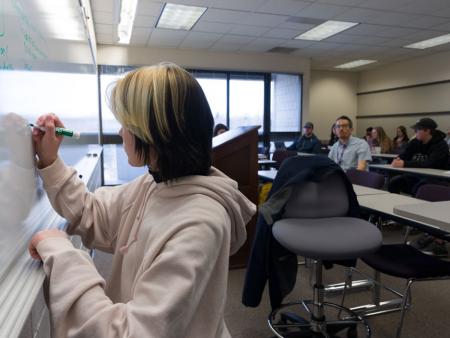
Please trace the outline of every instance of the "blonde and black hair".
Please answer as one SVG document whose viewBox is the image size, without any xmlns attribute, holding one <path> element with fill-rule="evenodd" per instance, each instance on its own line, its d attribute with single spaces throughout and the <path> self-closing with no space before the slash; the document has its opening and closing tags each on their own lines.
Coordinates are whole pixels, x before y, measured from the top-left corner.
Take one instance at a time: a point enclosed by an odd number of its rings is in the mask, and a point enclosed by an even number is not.
<svg viewBox="0 0 450 338">
<path fill-rule="evenodd" d="M 122 79 L 118 80 L 111 92 L 110 101 L 113 113 L 122 126 L 130 131 L 135 136 L 135 150 L 148 166 L 150 163 L 150 149 L 154 152 L 156 156 L 157 168 L 151 168 L 155 174 L 155 178 L 162 181 L 166 181 L 188 175 L 208 175 L 211 164 L 212 135 L 214 122 L 211 111 L 204 93 L 199 84 L 191 74 L 177 65 L 170 63 L 161 63 L 154 66 L 140 68 L 130 72 Z"/>
</svg>

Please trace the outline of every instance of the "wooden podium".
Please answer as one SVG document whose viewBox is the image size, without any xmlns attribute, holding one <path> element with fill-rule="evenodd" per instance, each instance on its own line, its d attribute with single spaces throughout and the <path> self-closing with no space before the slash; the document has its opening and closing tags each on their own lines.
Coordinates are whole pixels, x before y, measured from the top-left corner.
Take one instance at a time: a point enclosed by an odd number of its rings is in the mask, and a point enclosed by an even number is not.
<svg viewBox="0 0 450 338">
<path fill-rule="evenodd" d="M 251 201 L 256 204 L 258 199 L 258 132 L 259 126 L 246 126 L 230 130 L 213 138 L 213 154 L 212 158 L 213 166 L 224 172 L 228 176 L 238 182 L 239 190 Z M 255 214 L 251 220 L 247 225 L 247 239 L 243 247 L 237 253 L 230 257 L 230 268 L 241 268 L 246 266 L 255 232 L 257 215 Z"/>
</svg>

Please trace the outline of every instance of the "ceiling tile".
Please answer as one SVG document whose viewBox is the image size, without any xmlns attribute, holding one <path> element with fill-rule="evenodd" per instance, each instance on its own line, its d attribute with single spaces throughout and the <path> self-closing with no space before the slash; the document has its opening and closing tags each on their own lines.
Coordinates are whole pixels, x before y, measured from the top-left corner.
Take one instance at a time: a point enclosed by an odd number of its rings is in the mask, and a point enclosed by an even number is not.
<svg viewBox="0 0 450 338">
<path fill-rule="evenodd" d="M 192 30 L 195 31 L 205 32 L 216 33 L 223 33 L 221 34 L 228 33 L 234 26 L 234 25 L 227 23 L 208 22 L 201 19 L 200 21 L 195 24 Z"/>
<path fill-rule="evenodd" d="M 369 0 L 365 0 L 364 2 L 359 4 L 358 7 L 366 8 L 368 9 L 385 10 L 383 11 L 397 10 L 401 11 L 402 7 L 403 9 L 405 7 L 403 6 L 412 0 L 375 0 L 377 1 Z"/>
<path fill-rule="evenodd" d="M 400 10 L 401 12 L 417 14 L 424 15 L 428 14 L 432 14 L 444 9 L 449 9 L 450 5 L 448 0 L 427 0 L 425 1 L 421 0 L 417 1 L 411 1 L 403 6 Z"/>
<path fill-rule="evenodd" d="M 145 46 L 147 44 L 149 36 L 149 34 L 147 34 L 147 37 L 141 36 L 133 36 L 133 34 L 130 41 L 130 45 L 143 46 Z"/>
<path fill-rule="evenodd" d="M 295 15 L 304 8 L 310 5 L 312 3 L 307 1 L 289 0 L 279 1 L 281 0 L 269 0 L 256 10 L 260 12 L 272 14 L 291 15 Z"/>
<path fill-rule="evenodd" d="M 264 14 L 255 13 L 248 15 L 244 22 L 248 25 L 262 26 L 267 27 L 276 27 L 287 20 L 290 17 L 283 15 L 278 15 Z"/>
<path fill-rule="evenodd" d="M 417 32 L 417 29 L 410 28 L 396 27 L 390 27 L 388 28 L 380 29 L 380 31 L 376 32 L 373 33 L 373 35 L 381 37 L 392 38 L 398 38 Z M 379 26 L 382 27 L 387 27 L 385 26 Z"/>
<path fill-rule="evenodd" d="M 240 0 L 213 0 L 210 7 L 224 9 L 229 9 L 247 11 L 255 11 L 267 0 L 244 0 L 246 1 Z"/>
<path fill-rule="evenodd" d="M 228 43 L 241 44 L 247 44 L 251 42 L 256 39 L 253 37 L 246 36 L 232 35 L 226 35 L 222 37 L 221 37 L 219 41 L 220 42 Z"/>
<path fill-rule="evenodd" d="M 212 46 L 222 35 L 217 33 L 192 32 L 190 32 L 180 45 L 181 48 L 195 48 L 206 49 Z"/>
<path fill-rule="evenodd" d="M 148 44 L 149 46 L 170 47 L 177 47 L 184 39 L 187 36 L 188 32 L 183 30 L 179 30 L 159 29 L 157 28 L 152 31 Z"/>
<path fill-rule="evenodd" d="M 314 3 L 309 6 L 301 10 L 297 15 L 305 17 L 314 18 L 327 19 L 325 20 L 331 19 L 337 15 L 346 11 L 351 7 L 337 6 L 330 4 Z"/>
<path fill-rule="evenodd" d="M 335 5 L 344 6 L 348 6 L 353 7 L 365 2 L 367 0 L 318 0 L 315 2 L 322 3 L 331 4 Z"/>
<path fill-rule="evenodd" d="M 114 0 L 94 0 L 92 1 L 91 2 L 91 7 L 92 11 L 96 11 L 111 12 L 111 13 L 114 12 L 114 8 L 115 2 Z"/>
<path fill-rule="evenodd" d="M 229 33 L 239 35 L 253 36 L 256 37 L 264 35 L 271 28 L 265 27 L 256 26 L 238 25 L 234 25 L 234 26 L 230 31 Z"/>
<path fill-rule="evenodd" d="M 248 12 L 218 9 L 210 8 L 203 15 L 201 19 L 206 21 L 213 22 L 229 23 L 238 24 L 245 22 L 249 14 Z"/>
<path fill-rule="evenodd" d="M 139 27 L 149 28 L 154 27 L 156 26 L 156 22 L 158 18 L 159 17 L 153 16 L 148 16 L 140 15 L 136 15 L 134 23 L 134 26 Z"/>
<path fill-rule="evenodd" d="M 281 24 L 276 28 L 286 29 L 290 29 L 298 31 L 298 34 L 300 34 L 314 27 L 315 25 L 310 24 L 306 24 L 293 22 L 285 22 Z"/>
<path fill-rule="evenodd" d="M 443 9 L 442 9 L 433 13 L 432 14 L 436 16 L 440 16 L 450 18 L 450 7 L 449 8 Z"/>
<path fill-rule="evenodd" d="M 96 39 L 97 43 L 104 44 L 112 44 L 116 42 L 117 41 L 113 40 L 112 34 L 97 34 L 96 32 Z"/>
<path fill-rule="evenodd" d="M 448 18 L 437 17 L 433 16 L 421 16 L 420 18 L 414 21 L 414 27 L 421 28 L 432 28 L 432 27 L 447 23 L 450 22 Z"/>
<path fill-rule="evenodd" d="M 173 1 L 161 1 L 164 2 L 170 2 L 185 5 L 191 6 L 210 7 L 212 2 L 212 0 L 175 0 Z"/>
<path fill-rule="evenodd" d="M 302 40 L 290 39 L 292 40 L 287 40 L 282 42 L 282 43 L 279 45 L 283 47 L 300 48 L 305 48 L 312 45 L 313 43 L 312 41 Z"/>
<path fill-rule="evenodd" d="M 414 42 L 415 41 L 403 39 L 391 39 L 387 41 L 382 45 L 389 47 L 402 47 L 406 45 L 408 45 Z M 392 50 L 394 50 L 393 48 Z"/>
<path fill-rule="evenodd" d="M 145 37 L 147 40 L 150 35 L 152 31 L 152 30 L 148 28 L 136 27 L 132 29 L 132 37 Z"/>
<path fill-rule="evenodd" d="M 277 28 L 267 31 L 264 35 L 264 37 L 278 38 L 291 39 L 292 39 L 300 34 L 297 30 L 287 29 L 282 29 Z"/>
<path fill-rule="evenodd" d="M 433 27 L 431 28 L 433 29 L 441 31 L 448 33 L 450 33 L 450 20 L 447 20 L 447 23 Z"/>
<path fill-rule="evenodd" d="M 159 17 L 161 13 L 164 3 L 162 2 L 158 2 L 146 0 L 142 0 L 138 1 L 138 6 L 136 10 L 136 15 L 154 16 Z"/>
<path fill-rule="evenodd" d="M 95 11 L 93 14 L 94 22 L 97 24 L 115 24 L 114 19 L 113 21 L 114 16 L 113 13 L 109 12 Z"/>
<path fill-rule="evenodd" d="M 114 25 L 100 24 L 95 24 L 95 33 L 98 34 L 108 34 L 112 35 L 114 31 Z"/>
<path fill-rule="evenodd" d="M 445 32 L 441 32 L 429 30 L 419 30 L 414 33 L 403 36 L 404 39 L 415 41 L 417 42 L 420 41 L 436 37 L 446 34 Z"/>
<path fill-rule="evenodd" d="M 221 42 L 219 39 L 211 48 L 210 46 L 210 50 L 221 51 L 228 51 L 226 52 L 238 51 L 244 45 L 240 44 L 231 43 L 227 43 Z"/>
</svg>

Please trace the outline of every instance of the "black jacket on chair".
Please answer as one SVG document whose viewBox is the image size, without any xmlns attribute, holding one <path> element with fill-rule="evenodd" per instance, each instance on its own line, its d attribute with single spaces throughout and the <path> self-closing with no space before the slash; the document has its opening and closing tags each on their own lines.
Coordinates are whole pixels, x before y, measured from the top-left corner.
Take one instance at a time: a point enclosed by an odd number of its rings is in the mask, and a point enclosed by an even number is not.
<svg viewBox="0 0 450 338">
<path fill-rule="evenodd" d="M 285 204 L 289 198 L 289 193 L 293 187 L 304 182 L 314 181 L 319 182 L 330 174 L 338 172 L 342 177 L 348 192 L 349 204 L 348 217 L 359 217 L 359 206 L 352 186 L 346 175 L 336 163 L 324 156 L 296 156 L 285 160 L 277 174 L 268 197 L 267 203 L 273 205 L 279 205 L 277 208 L 264 208 L 264 217 L 260 212 L 256 227 L 256 232 L 247 268 L 242 299 L 244 306 L 257 307 L 260 303 L 266 282 L 268 281 L 271 306 L 273 310 L 280 306 L 284 297 L 291 292 L 296 282 L 297 270 L 297 256 L 280 245 L 274 238 L 272 234 L 272 226 L 274 222 L 281 218 Z M 355 260 L 350 261 L 344 261 L 328 262 L 329 266 L 334 263 L 350 266 L 355 265 Z M 267 216 L 268 209 L 272 214 Z M 278 200 L 273 204 L 274 198 Z M 285 200 L 280 204 L 279 200 Z M 285 196 L 280 197 L 280 193 Z"/>
</svg>

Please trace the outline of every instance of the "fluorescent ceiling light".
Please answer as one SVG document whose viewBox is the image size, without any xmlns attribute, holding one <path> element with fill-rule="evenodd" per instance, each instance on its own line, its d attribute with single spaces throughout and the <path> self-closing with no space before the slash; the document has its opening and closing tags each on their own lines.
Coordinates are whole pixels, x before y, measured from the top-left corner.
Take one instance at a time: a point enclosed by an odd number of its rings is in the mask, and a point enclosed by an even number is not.
<svg viewBox="0 0 450 338">
<path fill-rule="evenodd" d="M 330 20 L 323 23 L 313 28 L 308 31 L 297 36 L 295 39 L 308 40 L 320 41 L 355 26 L 360 23 L 338 21 L 334 21 Z"/>
<path fill-rule="evenodd" d="M 40 0 L 36 2 L 38 9 L 38 16 L 49 32 L 44 34 L 54 39 L 73 40 L 81 41 L 86 40 L 86 36 L 83 19 L 81 14 L 81 10 L 78 2 L 74 2 L 69 0 Z"/>
<path fill-rule="evenodd" d="M 190 30 L 206 10 L 206 7 L 188 6 L 169 3 L 168 2 L 165 6 L 156 26 L 158 28 L 177 29 L 186 30 Z"/>
<path fill-rule="evenodd" d="M 425 40 L 405 46 L 404 45 L 405 48 L 424 49 L 429 48 L 450 42 L 450 34 L 446 34 L 446 35 L 439 36 L 434 38 Z"/>
<path fill-rule="evenodd" d="M 118 27 L 118 33 L 119 43 L 124 44 L 129 44 L 130 42 L 136 11 L 138 0 L 122 0 L 122 3 L 120 17 L 120 21 Z"/>
<path fill-rule="evenodd" d="M 369 64 L 376 62 L 378 61 L 374 60 L 356 60 L 351 62 L 350 62 L 336 66 L 335 68 L 342 69 L 347 69 L 354 68 Z"/>
</svg>

